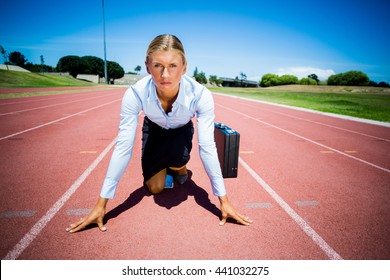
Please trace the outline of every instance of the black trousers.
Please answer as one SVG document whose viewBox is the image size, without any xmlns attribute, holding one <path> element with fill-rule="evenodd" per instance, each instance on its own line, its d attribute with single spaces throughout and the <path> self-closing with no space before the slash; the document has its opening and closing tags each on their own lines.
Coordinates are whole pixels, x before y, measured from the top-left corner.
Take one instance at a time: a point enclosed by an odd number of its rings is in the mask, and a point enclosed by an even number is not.
<svg viewBox="0 0 390 280">
<path fill-rule="evenodd" d="M 183 126 L 175 129 L 164 129 L 146 117 L 144 119 L 142 130 L 142 166 L 144 181 L 145 182 L 157 173 L 165 168 L 172 167 L 181 167 L 187 164 L 190 159 L 190 153 L 192 149 L 192 142 L 194 131 L 192 120 Z"/>
</svg>

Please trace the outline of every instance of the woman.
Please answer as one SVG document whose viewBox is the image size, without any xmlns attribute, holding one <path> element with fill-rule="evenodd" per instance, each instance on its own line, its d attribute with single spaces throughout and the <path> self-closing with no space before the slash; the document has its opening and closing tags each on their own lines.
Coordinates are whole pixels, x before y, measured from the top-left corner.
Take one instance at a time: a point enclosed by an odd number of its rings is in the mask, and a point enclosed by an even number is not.
<svg viewBox="0 0 390 280">
<path fill-rule="evenodd" d="M 177 183 L 182 184 L 187 180 L 187 172 L 186 165 L 190 158 L 193 132 L 192 118 L 196 115 L 199 148 L 200 156 L 205 169 L 210 179 L 214 195 L 218 196 L 221 205 L 222 219 L 219 225 L 224 225 L 229 216 L 245 226 L 253 222 L 248 218 L 237 213 L 227 198 L 214 140 L 214 104 L 210 91 L 189 77 L 185 75 L 187 65 L 183 45 L 175 35 L 158 35 L 150 44 L 147 51 L 145 65 L 150 76 L 144 78 L 128 89 L 123 97 L 118 137 L 103 186 L 97 203 L 93 210 L 86 216 L 66 229 L 70 233 L 76 232 L 95 222 L 101 231 L 106 231 L 103 221 L 108 200 L 113 198 L 119 181 L 128 164 L 132 153 L 139 113 L 143 111 L 145 116 L 142 131 L 142 167 L 145 184 L 152 194 L 157 194 L 164 190 L 171 173 Z"/>
</svg>

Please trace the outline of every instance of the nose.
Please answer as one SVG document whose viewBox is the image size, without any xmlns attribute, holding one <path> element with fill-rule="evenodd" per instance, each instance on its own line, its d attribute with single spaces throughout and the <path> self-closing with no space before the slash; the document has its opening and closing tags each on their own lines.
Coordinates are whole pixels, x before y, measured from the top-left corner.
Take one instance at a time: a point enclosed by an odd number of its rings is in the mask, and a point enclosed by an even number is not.
<svg viewBox="0 0 390 280">
<path fill-rule="evenodd" d="M 169 77 L 169 73 L 167 68 L 165 67 L 164 66 L 162 73 L 162 77 L 167 78 L 165 77 Z"/>
</svg>

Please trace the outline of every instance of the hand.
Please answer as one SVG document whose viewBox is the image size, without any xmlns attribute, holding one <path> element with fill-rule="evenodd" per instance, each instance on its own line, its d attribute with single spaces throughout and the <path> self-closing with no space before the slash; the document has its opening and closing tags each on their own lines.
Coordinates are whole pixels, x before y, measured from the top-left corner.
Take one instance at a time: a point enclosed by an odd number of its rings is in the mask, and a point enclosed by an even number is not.
<svg viewBox="0 0 390 280">
<path fill-rule="evenodd" d="M 244 216 L 236 212 L 236 211 L 228 200 L 227 196 L 221 196 L 219 198 L 221 205 L 222 219 L 220 222 L 220 226 L 224 225 L 229 217 L 230 217 L 234 219 L 239 223 L 243 225 L 249 225 L 253 222 L 246 216 Z"/>
<path fill-rule="evenodd" d="M 104 227 L 103 223 L 103 219 L 105 214 L 105 210 L 108 199 L 103 198 L 99 198 L 99 199 L 95 207 L 86 217 L 82 218 L 78 221 L 76 223 L 69 225 L 71 226 L 65 230 L 68 232 L 73 233 L 81 230 L 91 224 L 96 223 L 101 231 L 106 231 L 106 227 Z"/>
</svg>

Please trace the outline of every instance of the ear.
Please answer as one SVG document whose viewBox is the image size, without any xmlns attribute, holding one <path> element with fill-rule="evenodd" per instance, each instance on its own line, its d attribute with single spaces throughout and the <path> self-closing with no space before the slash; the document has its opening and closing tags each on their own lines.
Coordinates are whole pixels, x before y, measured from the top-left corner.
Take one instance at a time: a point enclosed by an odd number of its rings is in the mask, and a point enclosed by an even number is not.
<svg viewBox="0 0 390 280">
<path fill-rule="evenodd" d="M 146 59 L 145 64 L 147 71 L 148 74 L 151 74 L 148 64 L 147 60 Z"/>
<path fill-rule="evenodd" d="M 187 67 L 187 62 L 185 62 L 184 65 L 182 73 L 184 75 L 186 73 Z"/>
</svg>

